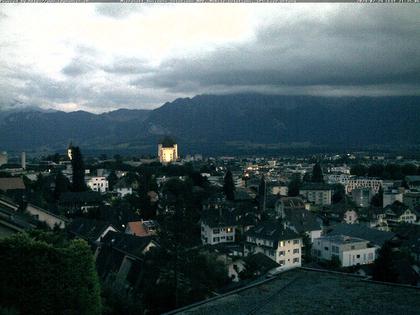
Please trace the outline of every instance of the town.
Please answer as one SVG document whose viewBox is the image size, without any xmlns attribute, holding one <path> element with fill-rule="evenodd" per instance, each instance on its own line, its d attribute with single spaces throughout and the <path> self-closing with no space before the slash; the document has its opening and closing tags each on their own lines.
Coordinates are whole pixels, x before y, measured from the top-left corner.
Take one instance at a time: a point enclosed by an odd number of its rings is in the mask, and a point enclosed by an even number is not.
<svg viewBox="0 0 420 315">
<path fill-rule="evenodd" d="M 157 154 L 145 157 L 105 156 L 85 156 L 77 143 L 71 143 L 60 152 L 46 156 L 26 156 L 25 152 L 9 157 L 7 152 L 0 153 L 0 232 L 2 293 L 11 310 L 18 310 L 22 314 L 60 314 L 64 310 L 70 314 L 159 314 L 163 313 L 222 314 L 229 310 L 236 314 L 256 312 L 266 305 L 265 299 L 289 282 L 296 284 L 283 294 L 297 292 L 311 303 L 300 300 L 298 309 L 282 308 L 286 313 L 305 314 L 311 306 L 323 314 L 329 306 L 337 313 L 351 306 L 353 313 L 382 309 L 387 313 L 416 314 L 420 306 L 420 156 L 402 156 L 388 153 L 354 152 L 294 156 L 236 157 L 209 157 L 198 154 L 185 154 L 174 138 L 165 135 L 156 146 Z M 327 306 L 315 297 L 323 293 L 348 296 L 349 302 L 329 301 Z M 254 292 L 262 285 L 268 286 L 265 298 Z M 228 300 L 233 291 L 237 297 L 236 303 Z M 354 292 L 347 290 L 348 285 L 358 287 Z M 17 283 L 26 283 L 23 290 Z M 29 299 L 22 302 L 22 293 Z"/>
</svg>

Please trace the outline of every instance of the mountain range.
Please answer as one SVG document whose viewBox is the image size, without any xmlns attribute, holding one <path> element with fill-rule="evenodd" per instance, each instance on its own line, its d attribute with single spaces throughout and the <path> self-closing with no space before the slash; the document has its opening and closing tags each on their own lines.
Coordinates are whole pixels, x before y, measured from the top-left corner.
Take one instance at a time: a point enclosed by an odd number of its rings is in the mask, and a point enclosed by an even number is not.
<svg viewBox="0 0 420 315">
<path fill-rule="evenodd" d="M 71 112 L 31 110 L 0 112 L 0 151 L 63 151 L 70 141 L 88 151 L 147 153 L 156 153 L 156 143 L 165 135 L 171 135 L 177 140 L 182 154 L 195 153 L 216 154 L 253 153 L 266 151 L 273 153 L 292 149 L 319 148 L 330 148 L 411 147 L 420 145 L 420 96 L 370 97 L 335 97 L 289 96 L 254 94 L 232 94 L 230 95 L 201 95 L 190 98 L 177 99 L 153 110 L 135 110 L 123 109 L 101 114 L 94 114 L 82 111 Z"/>
</svg>

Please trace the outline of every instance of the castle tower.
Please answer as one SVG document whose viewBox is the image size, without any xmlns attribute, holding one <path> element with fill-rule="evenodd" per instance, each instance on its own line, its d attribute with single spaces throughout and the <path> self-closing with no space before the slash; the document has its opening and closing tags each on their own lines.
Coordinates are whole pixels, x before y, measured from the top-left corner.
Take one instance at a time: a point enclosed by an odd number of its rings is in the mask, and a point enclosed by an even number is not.
<svg viewBox="0 0 420 315">
<path fill-rule="evenodd" d="M 165 137 L 158 145 L 158 153 L 159 161 L 162 163 L 168 163 L 176 161 L 178 158 L 178 149 L 177 145 L 173 139 L 169 137 Z"/>
</svg>

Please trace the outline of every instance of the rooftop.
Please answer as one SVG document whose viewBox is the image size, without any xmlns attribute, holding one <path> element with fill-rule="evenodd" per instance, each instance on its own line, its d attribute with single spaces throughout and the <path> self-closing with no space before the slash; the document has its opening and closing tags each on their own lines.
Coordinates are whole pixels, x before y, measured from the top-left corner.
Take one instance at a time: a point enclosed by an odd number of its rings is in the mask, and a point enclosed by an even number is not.
<svg viewBox="0 0 420 315">
<path fill-rule="evenodd" d="M 378 246 L 382 246 L 387 240 L 391 240 L 395 235 L 394 233 L 390 232 L 382 231 L 375 229 L 373 229 L 361 224 L 346 224 L 338 224 L 332 227 L 332 230 L 327 235 L 345 235 L 359 238 L 364 239 L 369 241 L 373 244 Z"/>
<path fill-rule="evenodd" d="M 320 238 L 320 239 L 327 240 L 335 244 L 347 244 L 364 242 L 368 242 L 369 241 L 360 238 L 352 237 L 344 235 L 328 235 Z"/>
<path fill-rule="evenodd" d="M 274 247 L 278 247 L 277 246 L 278 241 L 283 240 L 289 240 L 294 239 L 301 238 L 299 235 L 290 229 L 283 227 L 283 224 L 275 221 L 267 221 L 259 224 L 253 228 L 252 228 L 245 234 L 248 236 L 253 237 L 270 240 L 274 241 Z"/>
<path fill-rule="evenodd" d="M 25 188 L 25 186 L 22 178 L 18 177 L 6 177 L 4 178 L 0 178 L 0 191 L 15 190 L 24 190 Z"/>
<path fill-rule="evenodd" d="M 418 313 L 420 306 L 420 290 L 415 288 L 368 281 L 358 277 L 346 274 L 297 268 L 283 273 L 278 276 L 220 296 L 173 311 L 167 314 L 198 314 L 203 315 L 210 314 L 214 315 L 223 314 L 262 314 L 266 315 L 275 314 L 397 314 L 413 315 Z"/>
</svg>

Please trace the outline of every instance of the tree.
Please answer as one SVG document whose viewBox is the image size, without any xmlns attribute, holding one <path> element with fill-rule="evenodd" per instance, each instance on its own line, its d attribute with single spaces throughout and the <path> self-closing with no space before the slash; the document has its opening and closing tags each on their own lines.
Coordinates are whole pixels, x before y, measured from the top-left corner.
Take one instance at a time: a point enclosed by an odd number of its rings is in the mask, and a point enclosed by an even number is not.
<svg viewBox="0 0 420 315">
<path fill-rule="evenodd" d="M 319 162 L 315 164 L 312 171 L 312 179 L 311 177 L 312 182 L 322 183 L 324 182 L 322 169 L 320 164 Z"/>
<path fill-rule="evenodd" d="M 368 176 L 371 177 L 377 177 L 382 178 L 384 173 L 384 166 L 381 164 L 371 164 L 368 169 Z"/>
<path fill-rule="evenodd" d="M 101 314 L 100 290 L 99 283 L 91 250 L 85 241 L 79 240 L 64 242 L 48 234 L 42 235 L 39 231 L 37 239 L 31 237 L 27 234 L 17 234 L 9 238 L 0 241 L 0 252 L 2 256 L 0 260 L 0 293 L 0 305 L 17 309 L 20 314 L 90 314 Z"/>
<path fill-rule="evenodd" d="M 263 175 L 260 182 L 258 192 L 259 204 L 260 210 L 261 212 L 265 212 L 266 206 L 266 199 L 267 191 L 266 183 L 264 175 Z"/>
<path fill-rule="evenodd" d="M 302 185 L 301 179 L 299 174 L 293 174 L 293 175 L 290 182 L 289 181 L 288 190 L 288 196 L 292 197 L 297 196 L 299 195 L 299 191 Z"/>
<path fill-rule="evenodd" d="M 233 176 L 230 170 L 228 170 L 225 175 L 224 180 L 223 191 L 225 195 L 227 200 L 233 201 L 234 200 L 235 184 L 234 186 Z"/>
<path fill-rule="evenodd" d="M 118 179 L 114 170 L 112 170 L 109 175 L 107 179 L 109 184 L 109 190 L 113 190 L 115 184 L 117 183 Z"/>
<path fill-rule="evenodd" d="M 79 147 L 72 147 L 72 160 L 71 160 L 73 176 L 72 174 L 72 190 L 75 192 L 81 192 L 86 190 L 85 177 L 85 168 L 83 158 Z"/>
<path fill-rule="evenodd" d="M 70 184 L 67 178 L 63 175 L 61 171 L 59 171 L 56 176 L 55 180 L 54 197 L 55 200 L 59 200 L 61 194 L 66 192 L 69 190 Z"/>
<path fill-rule="evenodd" d="M 356 164 L 351 167 L 350 172 L 351 175 L 361 176 L 365 176 L 368 170 L 366 166 L 361 164 Z"/>
<path fill-rule="evenodd" d="M 394 268 L 394 255 L 392 251 L 392 248 L 389 242 L 385 242 L 382 247 L 379 251 L 379 255 L 376 259 L 374 263 L 373 276 L 373 280 L 379 281 L 390 282 L 396 282 L 398 276 Z"/>
<path fill-rule="evenodd" d="M 334 193 L 332 197 L 332 203 L 334 204 L 339 203 L 345 199 L 345 187 L 341 184 L 338 184 L 334 185 Z"/>
<path fill-rule="evenodd" d="M 381 186 L 377 194 L 374 195 L 371 200 L 371 205 L 375 207 L 383 207 L 383 190 Z"/>
</svg>

